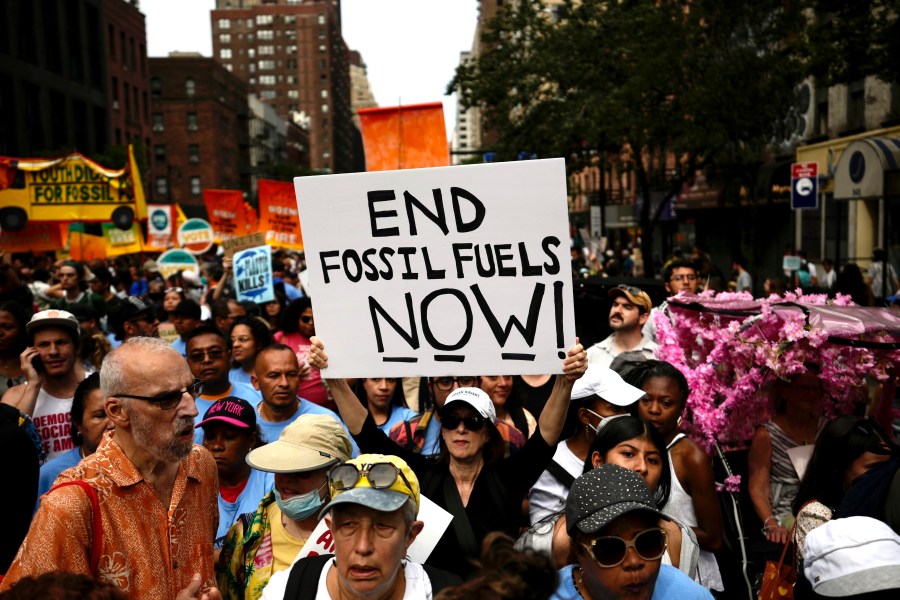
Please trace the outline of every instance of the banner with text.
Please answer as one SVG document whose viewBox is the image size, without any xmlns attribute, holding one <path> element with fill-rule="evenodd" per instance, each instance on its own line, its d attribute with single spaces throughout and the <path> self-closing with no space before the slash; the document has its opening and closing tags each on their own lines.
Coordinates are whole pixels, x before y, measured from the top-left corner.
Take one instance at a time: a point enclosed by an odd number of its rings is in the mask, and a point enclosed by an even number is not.
<svg viewBox="0 0 900 600">
<path fill-rule="evenodd" d="M 161 204 L 148 204 L 147 237 L 146 250 L 159 250 L 163 251 L 169 248 L 172 244 L 174 216 L 173 205 Z"/>
<path fill-rule="evenodd" d="M 238 302 L 251 301 L 259 304 L 269 302 L 275 299 L 271 265 L 271 246 L 265 245 L 241 250 L 234 253 L 233 261 L 234 285 Z"/>
<path fill-rule="evenodd" d="M 213 228 L 215 242 L 220 244 L 223 239 L 245 235 L 251 232 L 247 229 L 246 212 L 243 199 L 243 193 L 239 190 L 203 189 L 203 197 L 207 212 L 208 219 Z"/>
<path fill-rule="evenodd" d="M 328 377 L 414 376 L 559 373 L 567 348 L 576 341 L 569 248 L 565 167 L 563 159 L 543 160 L 300 178 L 295 179 L 311 286 L 315 291 L 316 328 L 329 353 Z"/>
<path fill-rule="evenodd" d="M 258 179 L 259 207 L 259 225 L 258 230 L 264 232 L 266 237 L 266 243 L 276 247 L 281 247 L 290 249 L 303 250 L 304 246 L 297 209 L 297 204 L 292 183 L 262 179 Z"/>
<path fill-rule="evenodd" d="M 111 223 L 102 223 L 102 230 L 105 243 L 107 256 L 118 256 L 126 254 L 139 253 L 142 251 L 141 233 L 138 223 L 133 223 L 131 229 L 127 230 L 122 230 Z"/>
<path fill-rule="evenodd" d="M 4 230 L 0 231 L 0 249 L 10 253 L 25 252 L 58 251 L 64 247 L 66 234 L 62 232 L 58 222 L 44 222 L 29 220 L 21 231 L 14 231 Z"/>
</svg>

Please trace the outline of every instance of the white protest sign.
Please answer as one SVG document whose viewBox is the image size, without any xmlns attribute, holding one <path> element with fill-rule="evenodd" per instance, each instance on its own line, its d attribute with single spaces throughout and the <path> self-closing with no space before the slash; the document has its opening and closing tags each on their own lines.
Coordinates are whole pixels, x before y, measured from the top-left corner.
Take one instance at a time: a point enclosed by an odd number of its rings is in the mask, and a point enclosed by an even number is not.
<svg viewBox="0 0 900 600">
<path fill-rule="evenodd" d="M 314 303 L 317 333 L 324 341 L 330 358 L 326 377 L 414 376 L 559 373 L 567 348 L 576 341 L 570 261 L 565 168 L 563 159 L 542 160 L 297 178 L 295 182 L 311 288 L 315 290 Z"/>
<path fill-rule="evenodd" d="M 420 496 L 420 507 L 417 520 L 423 521 L 425 527 L 410 546 L 408 554 L 412 561 L 418 563 L 424 563 L 434 549 L 453 518 L 451 514 L 424 496 Z M 334 545 L 331 532 L 322 518 L 293 562 L 305 557 L 334 553 Z"/>
<path fill-rule="evenodd" d="M 271 246 L 265 245 L 234 252 L 233 261 L 234 285 L 238 302 L 249 301 L 257 303 L 266 303 L 275 299 L 271 267 Z"/>
</svg>

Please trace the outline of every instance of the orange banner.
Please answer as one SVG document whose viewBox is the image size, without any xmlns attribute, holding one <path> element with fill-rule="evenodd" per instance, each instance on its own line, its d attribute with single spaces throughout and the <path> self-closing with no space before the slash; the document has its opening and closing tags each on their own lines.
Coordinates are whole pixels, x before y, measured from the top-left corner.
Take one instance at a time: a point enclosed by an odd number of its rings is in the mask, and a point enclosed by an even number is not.
<svg viewBox="0 0 900 600">
<path fill-rule="evenodd" d="M 247 230 L 246 213 L 244 208 L 243 193 L 239 190 L 229 190 L 203 189 L 203 198 L 206 206 L 208 219 L 213 228 L 215 242 L 220 243 L 222 239 L 241 236 L 251 232 Z"/>
<path fill-rule="evenodd" d="M 60 224 L 56 222 L 43 222 L 28 220 L 23 230 L 17 232 L 5 230 L 0 232 L 0 249 L 10 253 L 23 252 L 57 251 L 62 249 L 65 244 L 65 236 L 61 230 Z M 68 230 L 68 223 L 64 229 Z"/>
<path fill-rule="evenodd" d="M 266 243 L 272 246 L 299 250 L 303 250 L 303 244 L 296 197 L 293 183 L 262 179 L 258 179 L 259 205 L 259 231 L 265 233 Z"/>
<path fill-rule="evenodd" d="M 72 260 L 87 261 L 106 258 L 107 254 L 106 243 L 104 237 L 91 235 L 80 231 L 74 231 L 70 229 L 68 241 L 69 245 L 69 255 Z"/>
<path fill-rule="evenodd" d="M 361 121 L 367 171 L 376 171 L 446 166 L 450 165 L 449 152 L 442 105 L 440 102 L 396 107 L 361 109 L 357 111 Z"/>
</svg>

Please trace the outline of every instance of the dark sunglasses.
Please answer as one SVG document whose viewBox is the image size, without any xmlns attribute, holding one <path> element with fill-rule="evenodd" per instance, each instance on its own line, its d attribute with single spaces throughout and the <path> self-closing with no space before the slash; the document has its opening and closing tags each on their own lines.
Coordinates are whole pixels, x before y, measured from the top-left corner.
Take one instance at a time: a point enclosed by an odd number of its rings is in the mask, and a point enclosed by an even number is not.
<svg viewBox="0 0 900 600">
<path fill-rule="evenodd" d="M 208 351 L 201 351 L 191 352 L 187 357 L 189 361 L 195 364 L 202 364 L 207 356 L 210 361 L 220 360 L 224 355 L 226 351 L 219 349 L 213 349 Z"/>
<path fill-rule="evenodd" d="M 313 323 L 314 319 L 314 318 L 310 316 L 300 316 L 299 321 L 305 324 Z"/>
<path fill-rule="evenodd" d="M 389 463 L 377 463 L 370 465 L 365 465 L 362 471 L 354 464 L 344 464 L 336 466 L 328 473 L 329 484 L 334 490 L 344 491 L 354 488 L 359 482 L 362 477 L 366 478 L 373 489 L 387 489 L 392 487 L 400 477 L 412 495 L 412 486 L 404 474 L 396 465 Z"/>
<path fill-rule="evenodd" d="M 190 394 L 194 401 L 199 397 L 204 383 L 202 380 L 196 379 L 193 384 L 184 389 L 176 391 L 166 392 L 157 396 L 151 397 L 127 394 L 113 394 L 114 397 L 127 398 L 141 400 L 152 404 L 156 404 L 161 410 L 170 410 L 179 405 L 185 393 Z"/>
<path fill-rule="evenodd" d="M 639 296 L 645 292 L 637 287 L 630 286 L 623 284 L 619 284 L 621 285 L 615 286 L 619 289 L 626 291 L 630 294 L 634 296 Z"/>
<path fill-rule="evenodd" d="M 650 561 L 660 559 L 665 552 L 667 544 L 665 532 L 659 528 L 651 528 L 638 533 L 630 542 L 618 536 L 604 536 L 593 539 L 588 543 L 582 543 L 583 547 L 588 550 L 599 567 L 610 568 L 620 565 L 625 559 L 629 548 L 633 548 L 640 558 Z"/>
<path fill-rule="evenodd" d="M 455 382 L 461 387 L 474 387 L 476 384 L 476 377 L 439 377 L 431 379 L 433 384 L 439 391 L 448 391 L 452 389 Z"/>
<path fill-rule="evenodd" d="M 468 431 L 480 431 L 485 425 L 486 421 L 485 417 L 477 416 L 461 417 L 453 415 L 441 416 L 441 426 L 443 429 L 456 430 L 461 422 Z"/>
</svg>

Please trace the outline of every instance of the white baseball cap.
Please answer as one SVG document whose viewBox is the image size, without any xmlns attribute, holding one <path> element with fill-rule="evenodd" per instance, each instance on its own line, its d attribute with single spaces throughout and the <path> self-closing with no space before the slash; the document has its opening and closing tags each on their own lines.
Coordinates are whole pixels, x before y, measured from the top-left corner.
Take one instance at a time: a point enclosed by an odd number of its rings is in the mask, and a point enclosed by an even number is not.
<svg viewBox="0 0 900 600">
<path fill-rule="evenodd" d="M 900 589 L 900 537 L 884 522 L 868 517 L 855 516 L 832 520 L 810 531 L 805 540 L 804 553 L 804 573 L 816 593 L 828 597 L 841 597 L 883 590 Z"/>
<path fill-rule="evenodd" d="M 476 410 L 481 417 L 489 420 L 492 424 L 496 424 L 496 413 L 495 408 L 488 394 L 479 388 L 468 387 L 459 388 L 450 393 L 445 401 L 442 413 L 447 410 L 447 408 L 452 402 L 461 401 L 466 403 Z"/>
<path fill-rule="evenodd" d="M 595 395 L 612 404 L 623 407 L 631 405 L 645 395 L 644 391 L 625 382 L 620 375 L 611 369 L 594 365 L 589 365 L 585 373 L 574 383 L 571 395 L 571 401 L 582 399 Z"/>
</svg>

